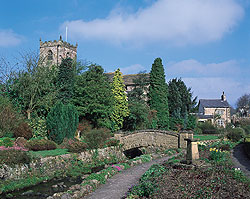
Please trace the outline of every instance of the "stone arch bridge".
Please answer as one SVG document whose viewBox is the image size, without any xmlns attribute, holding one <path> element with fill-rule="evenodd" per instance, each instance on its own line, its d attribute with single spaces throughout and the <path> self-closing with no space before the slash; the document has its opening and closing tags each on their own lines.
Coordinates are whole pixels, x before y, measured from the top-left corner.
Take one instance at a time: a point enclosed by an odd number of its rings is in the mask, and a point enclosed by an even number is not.
<svg viewBox="0 0 250 199">
<path fill-rule="evenodd" d="M 128 132 L 119 132 L 114 135 L 115 139 L 120 140 L 120 143 L 123 144 L 123 150 L 129 150 L 135 148 L 154 146 L 154 147 L 173 148 L 186 148 L 187 144 L 185 140 L 183 139 L 188 138 L 193 138 L 193 132 L 189 131 L 185 131 L 177 133 L 177 132 L 168 131 L 160 130 L 138 130 L 140 131 Z"/>
</svg>

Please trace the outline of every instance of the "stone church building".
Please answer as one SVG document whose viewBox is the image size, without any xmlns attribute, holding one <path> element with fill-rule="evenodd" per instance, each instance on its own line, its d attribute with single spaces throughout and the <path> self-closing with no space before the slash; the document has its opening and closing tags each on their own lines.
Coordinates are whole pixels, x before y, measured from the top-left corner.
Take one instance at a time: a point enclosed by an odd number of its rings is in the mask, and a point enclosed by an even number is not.
<svg viewBox="0 0 250 199">
<path fill-rule="evenodd" d="M 63 41 L 61 35 L 59 40 L 49 41 L 47 41 L 43 42 L 40 38 L 40 59 L 44 65 L 55 65 L 57 66 L 61 64 L 62 60 L 68 57 L 73 58 L 71 59 L 76 59 L 77 55 L 77 46 L 79 45 L 73 45 L 67 42 Z"/>
</svg>

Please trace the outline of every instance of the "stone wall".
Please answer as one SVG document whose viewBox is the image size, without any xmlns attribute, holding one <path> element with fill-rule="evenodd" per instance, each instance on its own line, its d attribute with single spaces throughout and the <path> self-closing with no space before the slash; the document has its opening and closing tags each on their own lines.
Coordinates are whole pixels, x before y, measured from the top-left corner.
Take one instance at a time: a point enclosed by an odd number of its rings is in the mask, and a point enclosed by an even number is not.
<svg viewBox="0 0 250 199">
<path fill-rule="evenodd" d="M 144 147 L 153 146 L 157 147 L 174 148 L 186 148 L 186 141 L 183 140 L 186 138 L 193 138 L 193 134 L 190 132 L 182 132 L 178 133 L 169 131 L 153 130 L 140 130 L 142 131 L 128 132 L 120 132 L 115 134 L 115 139 L 121 140 L 120 141 L 120 143 L 123 144 L 123 150 L 126 150 L 139 147 Z"/>
<path fill-rule="evenodd" d="M 127 158 L 125 156 L 122 151 L 123 150 L 113 147 L 109 147 L 111 148 L 98 149 L 97 153 L 96 150 L 83 152 L 79 154 L 67 154 L 54 157 L 48 157 L 39 159 L 34 161 L 29 164 L 23 164 L 10 166 L 6 165 L 0 165 L 0 180 L 18 180 L 26 178 L 30 176 L 45 177 L 53 177 L 56 173 L 61 172 L 66 172 L 68 168 L 72 167 L 72 161 L 78 160 L 84 163 L 91 163 L 97 159 L 100 161 L 107 160 L 111 160 L 115 158 L 119 160 L 123 160 Z"/>
</svg>

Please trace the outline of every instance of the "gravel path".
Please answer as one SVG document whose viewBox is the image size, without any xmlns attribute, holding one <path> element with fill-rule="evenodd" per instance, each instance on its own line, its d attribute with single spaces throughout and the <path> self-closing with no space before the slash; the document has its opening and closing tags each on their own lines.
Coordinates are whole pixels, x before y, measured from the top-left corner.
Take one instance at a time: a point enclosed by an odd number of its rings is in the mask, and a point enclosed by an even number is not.
<svg viewBox="0 0 250 199">
<path fill-rule="evenodd" d="M 94 192 L 83 198 L 86 199 L 120 199 L 125 196 L 125 195 L 131 186 L 137 183 L 140 178 L 153 164 L 157 164 L 162 163 L 167 160 L 174 156 L 167 156 L 169 157 L 164 157 L 157 159 L 153 160 L 150 162 L 137 165 L 133 167 L 123 171 L 122 172 L 117 174 L 111 178 L 107 180 L 106 184 L 102 185 Z"/>
<path fill-rule="evenodd" d="M 236 167 L 241 169 L 241 172 L 242 170 L 249 179 L 250 177 L 250 160 L 247 156 L 244 151 L 243 144 L 240 144 L 236 146 L 233 151 L 232 155 L 232 159 L 233 163 L 235 166 Z"/>
</svg>

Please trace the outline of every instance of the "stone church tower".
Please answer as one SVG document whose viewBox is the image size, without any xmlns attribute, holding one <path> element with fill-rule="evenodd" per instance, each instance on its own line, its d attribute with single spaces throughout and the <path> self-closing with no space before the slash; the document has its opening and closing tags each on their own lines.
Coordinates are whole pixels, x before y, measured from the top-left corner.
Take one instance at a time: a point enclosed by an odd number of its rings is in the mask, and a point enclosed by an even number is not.
<svg viewBox="0 0 250 199">
<path fill-rule="evenodd" d="M 68 57 L 73 58 L 71 59 L 76 59 L 77 55 L 77 43 L 75 46 L 67 42 L 63 41 L 61 35 L 59 40 L 49 41 L 42 42 L 40 38 L 40 61 L 46 65 L 55 65 L 57 66 L 61 64 L 62 60 Z"/>
</svg>

